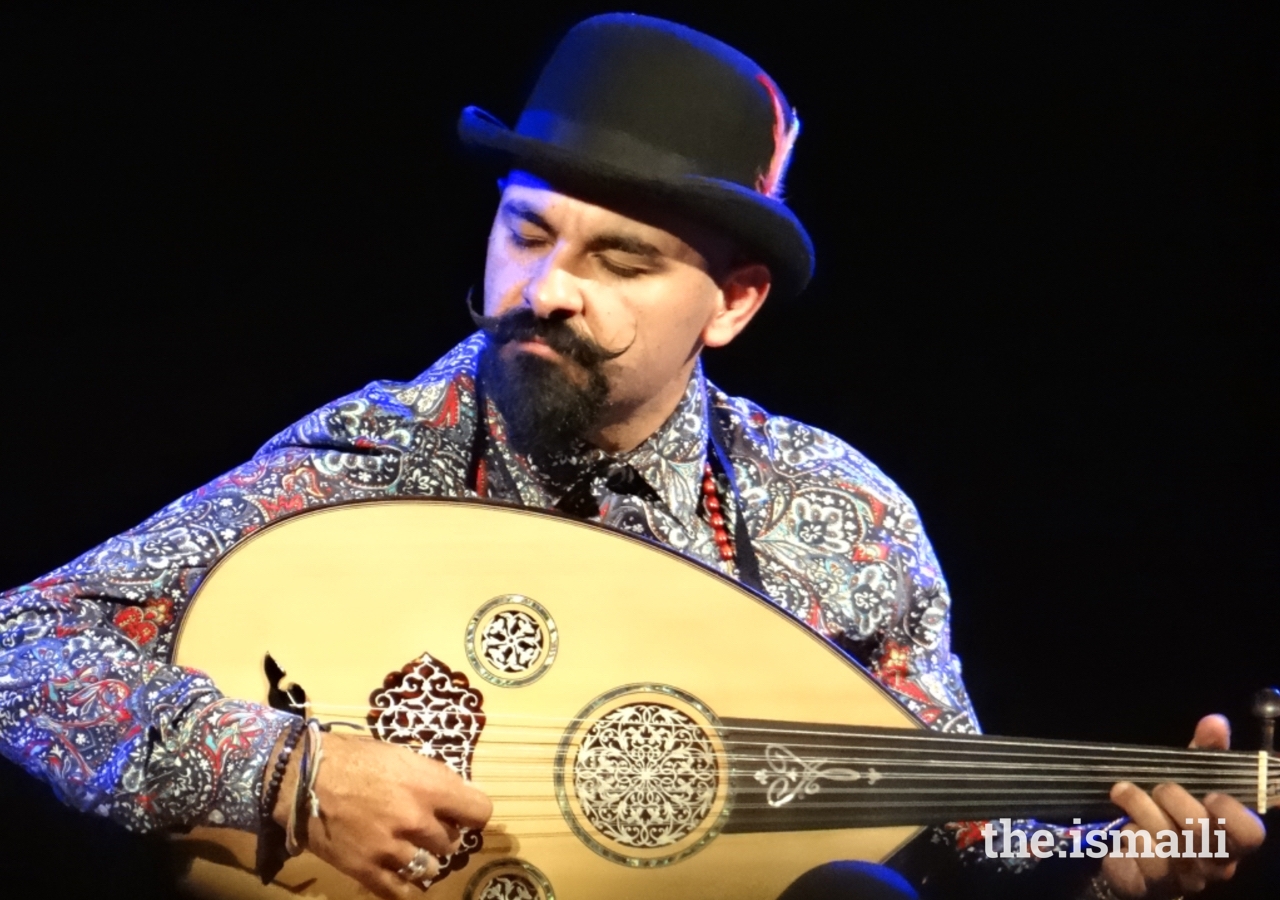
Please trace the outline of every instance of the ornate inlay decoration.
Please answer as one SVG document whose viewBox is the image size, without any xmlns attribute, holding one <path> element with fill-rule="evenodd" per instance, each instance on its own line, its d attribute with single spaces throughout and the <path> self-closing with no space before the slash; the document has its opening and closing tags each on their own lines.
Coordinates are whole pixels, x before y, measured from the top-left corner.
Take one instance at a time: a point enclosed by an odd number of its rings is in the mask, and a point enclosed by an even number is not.
<svg viewBox="0 0 1280 900">
<path fill-rule="evenodd" d="M 566 821 L 593 850 L 614 861 L 647 866 L 667 864 L 699 850 L 718 833 L 728 812 L 728 780 L 724 750 L 715 716 L 694 697 L 664 685 L 630 685 L 603 695 L 581 712 L 562 741 L 555 771 L 557 794 Z"/>
<path fill-rule="evenodd" d="M 468 660 L 477 673 L 488 682 L 505 687 L 516 687 L 534 682 L 544 674 L 555 660 L 558 644 L 558 634 L 555 623 L 545 608 L 535 601 L 521 595 L 509 594 L 493 598 L 478 610 L 468 624 L 465 643 Z"/>
<path fill-rule="evenodd" d="M 767 744 L 765 751 L 765 760 L 767 767 L 756 771 L 753 776 L 758 783 L 768 785 L 766 795 L 768 804 L 773 807 L 781 807 L 798 796 L 816 794 L 820 791 L 819 779 L 836 782 L 855 782 L 865 778 L 867 784 L 874 785 L 882 776 L 873 766 L 864 774 L 852 768 L 830 765 L 830 761 L 825 759 L 804 759 L 787 747 L 776 744 Z"/>
<path fill-rule="evenodd" d="M 465 674 L 453 670 L 444 663 L 426 653 L 385 678 L 383 687 L 370 695 L 371 710 L 366 717 L 371 731 L 378 739 L 412 747 L 420 754 L 443 761 L 465 778 L 470 778 L 472 758 L 485 722 L 482 694 L 470 686 Z M 470 856 L 481 848 L 483 841 L 480 831 L 464 831 L 460 851 L 442 859 L 441 872 L 432 883 L 465 866 Z"/>
<path fill-rule="evenodd" d="M 707 816 L 717 793 L 718 775 L 715 753 L 704 731 L 689 717 L 672 707 L 655 703 L 635 703 L 619 707 L 597 721 L 585 732 L 573 765 L 574 788 L 587 819 L 606 836 L 630 848 L 670 847 L 695 829 Z"/>
<path fill-rule="evenodd" d="M 548 881 L 542 872 L 530 864 L 517 859 L 508 858 L 494 861 L 480 869 L 467 885 L 463 900 L 555 900 L 555 896 Z"/>
</svg>

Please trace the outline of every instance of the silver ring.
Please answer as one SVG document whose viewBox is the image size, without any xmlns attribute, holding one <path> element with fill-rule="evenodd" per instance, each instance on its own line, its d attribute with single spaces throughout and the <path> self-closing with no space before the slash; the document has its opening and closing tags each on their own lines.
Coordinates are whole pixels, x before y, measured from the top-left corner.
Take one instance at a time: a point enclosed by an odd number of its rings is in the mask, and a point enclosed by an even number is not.
<svg viewBox="0 0 1280 900">
<path fill-rule="evenodd" d="M 397 871 L 398 876 L 409 882 L 418 882 L 435 878 L 439 874 L 440 864 L 438 858 L 423 848 L 418 848 L 412 859 L 407 864 Z"/>
</svg>

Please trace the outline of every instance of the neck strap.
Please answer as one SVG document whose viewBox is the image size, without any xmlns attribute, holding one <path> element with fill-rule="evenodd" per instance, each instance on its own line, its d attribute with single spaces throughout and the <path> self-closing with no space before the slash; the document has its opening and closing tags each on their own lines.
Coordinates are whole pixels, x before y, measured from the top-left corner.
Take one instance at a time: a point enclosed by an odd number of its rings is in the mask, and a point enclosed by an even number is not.
<svg viewBox="0 0 1280 900">
<path fill-rule="evenodd" d="M 759 570 L 758 560 L 751 542 L 745 516 L 744 505 L 737 485 L 722 429 L 727 430 L 727 424 L 721 426 L 719 417 L 706 398 L 709 443 L 708 454 L 712 463 L 727 484 L 733 498 L 734 510 L 734 546 L 739 577 L 739 581 L 761 594 L 765 593 Z"/>
</svg>

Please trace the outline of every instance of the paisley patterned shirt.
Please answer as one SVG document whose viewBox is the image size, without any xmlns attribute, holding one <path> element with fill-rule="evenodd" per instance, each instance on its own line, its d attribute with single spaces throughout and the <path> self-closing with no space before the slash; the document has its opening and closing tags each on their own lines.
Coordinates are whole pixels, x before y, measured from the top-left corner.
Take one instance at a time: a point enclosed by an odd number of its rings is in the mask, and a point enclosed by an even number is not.
<svg viewBox="0 0 1280 900">
<path fill-rule="evenodd" d="M 26 586 L 0 594 L 0 752 L 51 786 L 68 803 L 140 831 L 178 825 L 211 824 L 254 830 L 262 774 L 286 714 L 222 696 L 206 676 L 168 662 L 179 620 L 209 568 L 247 536 L 286 515 L 330 504 L 396 496 L 474 497 L 478 494 L 535 508 L 550 508 L 602 451 L 584 446 L 562 458 L 534 461 L 513 452 L 492 403 L 479 410 L 474 380 L 484 336 L 476 334 L 407 384 L 379 382 L 318 410 L 270 440 L 249 462 L 176 501 L 136 527 Z M 764 588 L 775 603 L 846 648 L 909 710 L 933 730 L 959 732 L 978 729 L 947 632 L 951 598 L 909 498 L 863 456 L 829 433 L 768 413 L 746 400 L 728 396 L 707 382 L 698 367 L 670 420 L 638 448 L 622 456 L 654 490 L 645 495 L 615 494 L 598 481 L 599 522 L 648 537 L 716 568 L 723 565 L 700 497 L 712 417 L 726 445 Z M 483 460 L 471 470 L 478 426 L 484 429 Z M 723 490 L 727 521 L 734 522 L 732 492 Z M 962 828 L 952 828 L 955 843 L 966 846 Z"/>
</svg>

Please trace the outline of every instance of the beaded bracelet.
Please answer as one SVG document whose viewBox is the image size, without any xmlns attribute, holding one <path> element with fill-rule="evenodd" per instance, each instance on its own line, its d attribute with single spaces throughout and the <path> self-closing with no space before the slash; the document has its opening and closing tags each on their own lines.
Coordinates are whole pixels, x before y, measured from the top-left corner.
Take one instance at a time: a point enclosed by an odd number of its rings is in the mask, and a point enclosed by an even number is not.
<svg viewBox="0 0 1280 900">
<path fill-rule="evenodd" d="M 289 723 L 287 732 L 276 760 L 271 777 L 261 797 L 260 816 L 262 820 L 271 820 L 288 763 L 300 737 L 304 724 L 301 719 L 294 719 Z"/>
<path fill-rule="evenodd" d="M 269 883 L 282 867 L 286 857 L 284 829 L 274 821 L 273 815 L 286 769 L 302 733 L 304 725 L 302 718 L 292 718 L 288 725 L 286 733 L 275 762 L 271 776 L 264 789 L 260 799 L 260 825 L 256 856 L 257 869 L 264 885 Z"/>
</svg>

